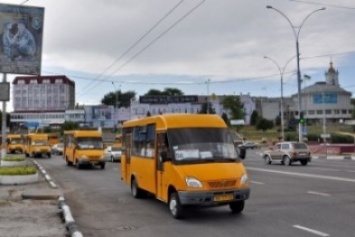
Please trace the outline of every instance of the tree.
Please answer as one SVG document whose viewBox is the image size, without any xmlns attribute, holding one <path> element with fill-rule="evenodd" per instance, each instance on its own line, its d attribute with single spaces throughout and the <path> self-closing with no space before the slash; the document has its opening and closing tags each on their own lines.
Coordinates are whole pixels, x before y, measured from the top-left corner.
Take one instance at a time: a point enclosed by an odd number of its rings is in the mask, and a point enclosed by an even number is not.
<svg viewBox="0 0 355 237">
<path fill-rule="evenodd" d="M 273 121 L 265 119 L 266 118 L 260 118 L 257 123 L 256 126 L 257 129 L 260 130 L 265 131 L 269 129 L 271 129 L 275 126 L 274 125 Z"/>
<path fill-rule="evenodd" d="M 232 120 L 233 119 L 244 119 L 244 108 L 241 102 L 240 101 L 240 97 L 232 96 L 226 96 L 223 101 L 222 103 L 224 108 L 228 109 L 230 112 Z"/>
<path fill-rule="evenodd" d="M 256 125 L 256 124 L 259 119 L 259 115 L 257 111 L 255 110 L 254 110 L 251 115 L 250 124 L 254 126 Z"/>
<path fill-rule="evenodd" d="M 119 109 L 121 107 L 129 107 L 130 105 L 131 99 L 135 97 L 136 95 L 137 94 L 133 91 L 128 91 L 124 93 L 121 92 L 121 90 L 119 90 L 115 92 L 109 92 L 109 93 L 104 95 L 103 100 L 102 98 L 101 103 L 107 105 L 111 105 L 115 106 L 116 105 L 116 101 L 117 99 Z"/>
<path fill-rule="evenodd" d="M 181 96 L 185 94 L 179 89 L 175 88 L 166 88 L 162 91 L 155 89 L 151 89 L 143 96 L 155 96 L 164 95 L 177 96 Z"/>
<path fill-rule="evenodd" d="M 63 134 L 65 130 L 74 130 L 78 128 L 79 128 L 79 123 L 70 121 L 65 121 L 62 126 L 61 130 L 61 134 Z"/>
<path fill-rule="evenodd" d="M 6 113 L 6 126 L 11 128 L 10 119 L 10 114 L 8 113 Z M 0 131 L 2 128 L 2 111 L 0 111 Z"/>
</svg>

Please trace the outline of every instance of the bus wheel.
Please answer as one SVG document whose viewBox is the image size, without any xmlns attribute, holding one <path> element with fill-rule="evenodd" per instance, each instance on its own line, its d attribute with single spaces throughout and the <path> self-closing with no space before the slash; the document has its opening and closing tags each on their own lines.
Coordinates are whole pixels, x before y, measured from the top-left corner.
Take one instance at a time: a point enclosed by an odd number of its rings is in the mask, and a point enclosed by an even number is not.
<svg viewBox="0 0 355 237">
<path fill-rule="evenodd" d="M 105 169 L 105 163 L 101 163 L 100 166 L 101 169 Z"/>
<path fill-rule="evenodd" d="M 171 193 L 169 199 L 169 204 L 168 202 L 170 212 L 175 219 L 179 219 L 183 218 L 184 214 L 184 209 L 180 202 L 178 195 L 176 192 L 172 192 L 174 193 Z"/>
<path fill-rule="evenodd" d="M 77 159 L 75 165 L 77 169 L 81 169 L 81 165 L 78 161 Z"/>
<path fill-rule="evenodd" d="M 70 166 L 72 164 L 68 159 L 66 156 L 65 160 L 66 158 L 66 162 L 67 166 Z"/>
<path fill-rule="evenodd" d="M 234 202 L 229 204 L 231 210 L 233 214 L 238 214 L 242 212 L 244 208 L 245 201 L 243 200 L 244 201 L 240 201 Z"/>
<path fill-rule="evenodd" d="M 136 198 L 140 198 L 144 197 L 144 191 L 138 187 L 137 181 L 133 178 L 131 182 L 131 192 L 133 197 Z"/>
</svg>

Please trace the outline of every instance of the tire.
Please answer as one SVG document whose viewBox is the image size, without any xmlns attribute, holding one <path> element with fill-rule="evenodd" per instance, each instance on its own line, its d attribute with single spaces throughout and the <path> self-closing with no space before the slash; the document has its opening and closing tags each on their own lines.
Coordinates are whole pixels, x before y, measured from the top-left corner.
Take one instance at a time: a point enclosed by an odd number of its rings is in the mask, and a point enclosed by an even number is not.
<svg viewBox="0 0 355 237">
<path fill-rule="evenodd" d="M 265 164 L 270 165 L 272 163 L 271 159 L 267 154 L 265 157 L 264 155 L 264 160 Z"/>
<path fill-rule="evenodd" d="M 140 189 L 136 180 L 134 179 L 132 179 L 131 184 L 131 192 L 133 197 L 137 199 L 145 197 L 144 196 L 145 192 L 141 189 Z"/>
<path fill-rule="evenodd" d="M 168 204 L 169 210 L 172 216 L 176 219 L 180 219 L 184 217 L 184 209 L 180 202 L 178 195 L 176 192 L 174 192 L 170 194 L 169 200 Z"/>
<path fill-rule="evenodd" d="M 282 160 L 282 164 L 286 166 L 290 166 L 292 162 L 291 163 L 291 159 L 287 156 L 284 156 Z"/>
<path fill-rule="evenodd" d="M 81 169 L 82 166 L 81 165 L 78 161 L 77 159 L 75 162 L 75 165 L 77 169 Z"/>
<path fill-rule="evenodd" d="M 67 166 L 71 166 L 72 164 L 73 163 L 69 161 L 67 157 L 66 158 L 66 162 Z"/>
<path fill-rule="evenodd" d="M 29 154 L 27 153 L 24 154 L 26 155 L 24 156 L 29 157 Z"/>
<path fill-rule="evenodd" d="M 308 163 L 308 161 L 306 160 L 302 160 L 300 161 L 302 166 L 306 166 Z"/>
<path fill-rule="evenodd" d="M 105 163 L 101 163 L 100 166 L 101 169 L 105 169 Z"/>
<path fill-rule="evenodd" d="M 112 155 L 111 157 L 111 161 L 113 164 L 114 160 L 114 157 Z"/>
<path fill-rule="evenodd" d="M 51 153 L 49 153 L 47 154 L 48 158 L 51 158 Z"/>
<path fill-rule="evenodd" d="M 244 209 L 245 203 L 244 199 L 243 201 L 239 201 L 231 203 L 229 205 L 230 208 L 232 213 L 234 214 L 238 214 L 242 212 Z"/>
</svg>

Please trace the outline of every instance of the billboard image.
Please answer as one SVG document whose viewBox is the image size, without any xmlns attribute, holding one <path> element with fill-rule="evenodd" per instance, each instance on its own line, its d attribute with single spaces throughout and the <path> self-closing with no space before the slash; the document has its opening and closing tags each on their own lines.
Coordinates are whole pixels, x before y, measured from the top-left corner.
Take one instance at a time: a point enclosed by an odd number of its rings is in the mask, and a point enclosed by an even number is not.
<svg viewBox="0 0 355 237">
<path fill-rule="evenodd" d="M 25 74 L 32 75 L 39 75 L 41 70 L 42 39 L 43 33 L 44 12 L 44 8 L 36 7 L 32 7 L 16 5 L 0 4 L 0 70 L 1 73 Z"/>
</svg>

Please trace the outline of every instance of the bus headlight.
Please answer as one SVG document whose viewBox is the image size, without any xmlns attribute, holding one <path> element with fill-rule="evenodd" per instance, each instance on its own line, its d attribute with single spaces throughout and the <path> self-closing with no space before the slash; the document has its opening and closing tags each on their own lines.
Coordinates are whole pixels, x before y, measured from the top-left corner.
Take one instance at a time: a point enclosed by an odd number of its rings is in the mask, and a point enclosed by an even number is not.
<svg viewBox="0 0 355 237">
<path fill-rule="evenodd" d="M 186 177 L 186 183 L 188 187 L 195 188 L 202 188 L 202 184 L 198 179 L 191 177 Z"/>
<path fill-rule="evenodd" d="M 240 180 L 241 184 L 244 184 L 248 182 L 248 175 L 247 174 L 243 174 Z"/>
</svg>

